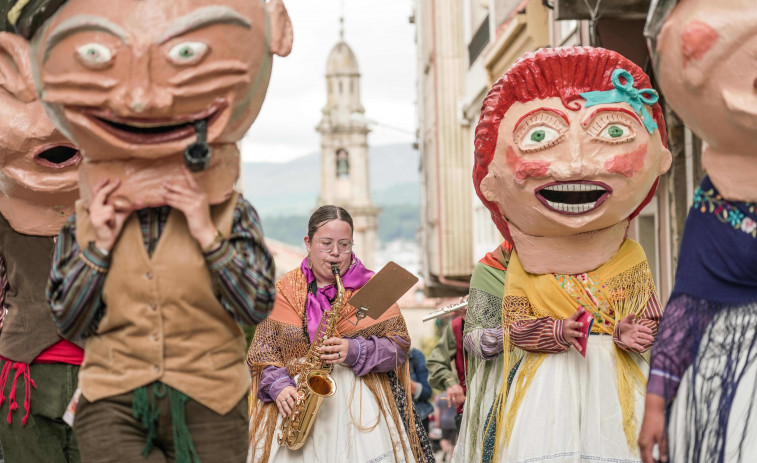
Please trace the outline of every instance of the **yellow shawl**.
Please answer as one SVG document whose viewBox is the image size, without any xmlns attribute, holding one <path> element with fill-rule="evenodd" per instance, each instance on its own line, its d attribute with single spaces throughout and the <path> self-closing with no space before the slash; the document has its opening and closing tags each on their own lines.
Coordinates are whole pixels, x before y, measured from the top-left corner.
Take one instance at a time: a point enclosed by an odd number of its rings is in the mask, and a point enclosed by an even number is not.
<svg viewBox="0 0 757 463">
<path fill-rule="evenodd" d="M 523 269 L 516 252 L 512 253 L 505 284 L 503 303 L 503 327 L 505 352 L 511 352 L 505 359 L 505 372 L 509 372 L 523 353 L 509 342 L 509 326 L 518 321 L 548 317 L 565 320 L 581 306 L 596 318 L 591 332 L 613 334 L 616 323 L 631 313 L 637 316 L 643 312 L 649 300 L 656 291 L 652 275 L 642 246 L 627 238 L 615 256 L 608 262 L 591 272 L 578 275 L 530 274 Z M 626 352 L 616 346 L 615 351 L 617 367 L 618 395 L 621 406 L 624 430 L 630 447 L 636 448 L 637 418 L 634 413 L 634 387 L 643 391 L 647 380 L 634 361 L 640 354 Z M 503 384 L 497 404 L 497 442 L 503 431 L 505 445 L 509 442 L 518 409 L 538 367 L 549 354 L 529 353 L 519 367 L 518 379 L 509 392 L 514 395 L 510 409 L 505 415 L 507 384 Z M 591 296 L 587 295 L 584 284 L 590 289 Z"/>
</svg>

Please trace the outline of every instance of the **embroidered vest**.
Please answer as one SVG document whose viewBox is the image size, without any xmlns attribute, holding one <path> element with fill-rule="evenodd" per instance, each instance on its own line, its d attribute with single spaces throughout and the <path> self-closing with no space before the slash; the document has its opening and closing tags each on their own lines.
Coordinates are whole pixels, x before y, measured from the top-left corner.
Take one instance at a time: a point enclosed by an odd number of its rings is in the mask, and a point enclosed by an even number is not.
<svg viewBox="0 0 757 463">
<path fill-rule="evenodd" d="M 228 413 L 250 389 L 250 378 L 245 362 L 245 338 L 240 328 L 219 301 L 205 259 L 197 242 L 191 237 L 183 214 L 177 210 L 172 210 L 152 256 L 148 256 L 143 241 L 138 215 L 134 213 L 128 218 L 112 253 L 111 264 L 101 294 L 106 309 L 96 334 L 88 339 L 78 384 L 86 398 L 92 401 L 125 393 L 155 381 L 160 381 L 182 392 L 203 405 L 220 414 Z M 224 237 L 229 237 L 237 198 L 236 193 L 228 201 L 210 208 L 212 220 Z M 87 211 L 77 202 L 77 241 L 82 248 L 95 238 Z"/>
</svg>

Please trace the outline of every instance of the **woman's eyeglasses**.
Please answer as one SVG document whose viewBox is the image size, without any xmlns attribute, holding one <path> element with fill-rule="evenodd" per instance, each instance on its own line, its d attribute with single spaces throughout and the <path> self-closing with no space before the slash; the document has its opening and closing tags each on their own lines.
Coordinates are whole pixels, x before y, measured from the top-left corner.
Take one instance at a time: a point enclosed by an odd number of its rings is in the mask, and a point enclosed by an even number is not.
<svg viewBox="0 0 757 463">
<path fill-rule="evenodd" d="M 336 245 L 338 252 L 343 254 L 350 253 L 353 245 L 353 241 L 349 240 L 343 240 L 335 241 L 328 239 L 322 239 L 320 240 L 316 240 L 316 244 L 321 252 L 325 252 L 327 253 L 332 251 Z"/>
</svg>

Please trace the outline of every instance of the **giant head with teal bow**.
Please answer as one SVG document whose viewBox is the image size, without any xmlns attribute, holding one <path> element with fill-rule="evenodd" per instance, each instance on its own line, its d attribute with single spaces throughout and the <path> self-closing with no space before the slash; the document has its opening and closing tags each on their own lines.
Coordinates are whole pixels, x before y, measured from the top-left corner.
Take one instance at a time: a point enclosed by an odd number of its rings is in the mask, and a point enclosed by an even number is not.
<svg viewBox="0 0 757 463">
<path fill-rule="evenodd" d="M 511 237 L 526 269 L 535 273 L 558 270 L 562 273 L 577 273 L 595 268 L 611 257 L 625 237 L 629 221 L 653 198 L 659 175 L 667 170 L 671 162 L 658 95 L 651 87 L 649 77 L 634 63 L 614 51 L 587 47 L 566 47 L 529 53 L 516 62 L 494 86 L 485 99 L 480 121 L 476 129 L 474 181 L 478 195 L 489 209 L 495 222 L 506 237 Z M 580 249 L 583 244 L 590 255 L 579 259 L 565 249 Z M 536 254 L 529 260 L 529 249 Z"/>
</svg>

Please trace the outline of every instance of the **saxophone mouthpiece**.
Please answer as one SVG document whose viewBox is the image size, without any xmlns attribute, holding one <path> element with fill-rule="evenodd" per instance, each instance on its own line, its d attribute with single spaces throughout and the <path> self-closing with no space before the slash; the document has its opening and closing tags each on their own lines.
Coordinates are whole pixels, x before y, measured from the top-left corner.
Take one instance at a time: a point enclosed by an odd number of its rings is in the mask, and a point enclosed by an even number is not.
<svg viewBox="0 0 757 463">
<path fill-rule="evenodd" d="M 340 274 L 340 272 L 338 264 L 332 264 L 332 270 L 333 274 L 339 276 Z"/>
</svg>

